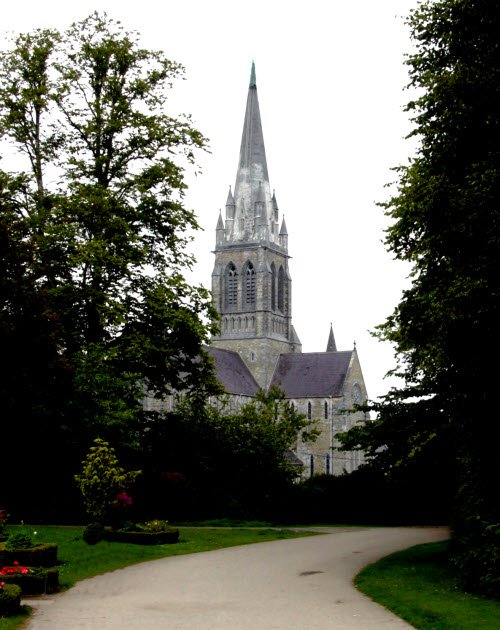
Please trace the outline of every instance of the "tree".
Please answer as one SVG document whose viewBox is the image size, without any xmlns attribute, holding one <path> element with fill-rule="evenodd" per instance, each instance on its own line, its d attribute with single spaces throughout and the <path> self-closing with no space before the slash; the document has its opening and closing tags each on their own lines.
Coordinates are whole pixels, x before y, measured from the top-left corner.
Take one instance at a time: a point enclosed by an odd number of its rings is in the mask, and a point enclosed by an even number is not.
<svg viewBox="0 0 500 630">
<path fill-rule="evenodd" d="M 495 438 L 496 372 L 487 367 L 499 351 L 500 287 L 500 203 L 499 132 L 500 128 L 499 51 L 500 13 L 498 3 L 484 0 L 434 0 L 421 3 L 408 20 L 417 51 L 408 57 L 411 87 L 418 89 L 418 97 L 406 106 L 413 116 L 414 130 L 411 135 L 421 141 L 417 155 L 408 165 L 398 167 L 397 193 L 384 205 L 392 221 L 386 240 L 389 251 L 412 265 L 412 284 L 393 313 L 379 329 L 379 338 L 393 342 L 400 362 L 396 370 L 404 379 L 404 386 L 391 391 L 375 409 L 380 414 L 374 423 L 357 428 L 344 438 L 346 447 L 358 444 L 368 449 L 374 461 L 390 472 L 439 460 L 456 463 L 454 479 L 455 507 L 453 525 L 454 557 L 467 587 L 498 595 L 500 572 L 500 518 L 496 484 L 498 444 Z"/>
<path fill-rule="evenodd" d="M 211 364 L 203 348 L 214 328 L 215 315 L 207 290 L 187 284 L 184 274 L 194 261 L 186 251 L 191 232 L 199 228 L 194 213 L 184 207 L 184 168 L 194 164 L 194 152 L 205 147 L 206 142 L 187 117 L 171 118 L 164 110 L 173 80 L 182 76 L 183 68 L 157 52 L 140 48 L 137 36 L 106 17 L 96 13 L 61 34 L 49 29 L 18 36 L 11 49 L 0 56 L 0 137 L 21 166 L 18 175 L 3 176 L 2 225 L 11 253 L 5 263 L 18 270 L 2 296 L 2 313 L 8 313 L 12 330 L 22 330 L 22 313 L 35 319 L 50 347 L 36 355 L 34 382 L 43 383 L 45 370 L 53 364 L 61 367 L 66 383 L 55 401 L 43 396 L 35 408 L 26 409 L 22 423 L 35 424 L 50 415 L 66 445 L 77 451 L 97 434 L 123 446 L 138 448 L 147 419 L 141 405 L 145 387 L 158 398 L 175 389 L 214 389 L 215 381 Z M 12 410 L 23 408 L 23 387 L 18 387 Z M 12 335 L 12 352 L 3 358 L 8 367 L 17 343 Z"/>
<path fill-rule="evenodd" d="M 167 511 L 163 516 L 168 518 L 177 517 L 225 516 L 254 518 L 259 515 L 269 518 L 289 486 L 300 476 L 301 470 L 290 462 L 290 451 L 295 449 L 298 441 L 311 441 L 316 439 L 318 432 L 313 421 L 298 413 L 290 402 L 285 400 L 283 392 L 273 386 L 268 392 L 260 391 L 255 400 L 243 405 L 236 411 L 231 411 L 222 398 L 219 407 L 209 403 L 202 397 L 185 398 L 173 412 L 165 414 L 148 436 L 148 472 L 145 471 L 143 494 L 152 493 L 155 506 L 159 506 L 165 497 Z M 179 483 L 182 483 L 183 497 L 171 497 Z"/>
</svg>

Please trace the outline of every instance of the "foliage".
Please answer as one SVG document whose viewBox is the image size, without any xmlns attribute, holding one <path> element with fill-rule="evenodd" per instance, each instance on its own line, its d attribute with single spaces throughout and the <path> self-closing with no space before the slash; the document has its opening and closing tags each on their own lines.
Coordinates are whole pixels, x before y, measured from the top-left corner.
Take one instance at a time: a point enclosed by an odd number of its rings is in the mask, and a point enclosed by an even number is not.
<svg viewBox="0 0 500 630">
<path fill-rule="evenodd" d="M 9 517 L 9 516 L 6 511 L 7 510 L 0 509 L 0 541 L 5 540 L 8 536 L 7 525 Z"/>
<path fill-rule="evenodd" d="M 16 561 L 28 566 L 35 567 L 45 567 L 54 566 L 57 562 L 57 557 L 58 549 L 56 544 L 50 543 L 39 543 L 31 547 L 14 549 L 8 549 L 6 544 L 0 543 L 0 563 L 11 564 Z M 20 535 L 24 535 L 22 531 L 11 534 L 10 538 Z"/>
<path fill-rule="evenodd" d="M 242 406 L 238 411 L 230 411 L 224 399 L 219 399 L 219 409 L 214 399 L 210 405 L 202 398 L 185 398 L 173 412 L 166 414 L 155 423 L 149 434 L 148 464 L 152 467 L 146 471 L 138 492 L 138 502 L 145 511 L 168 518 L 199 518 L 229 516 L 237 519 L 250 515 L 254 518 L 265 512 L 272 513 L 277 499 L 297 478 L 301 471 L 290 464 L 286 452 L 296 447 L 297 439 L 312 440 L 316 438 L 317 432 L 313 421 L 298 413 L 277 388 L 273 388 L 267 393 L 260 391 L 255 400 Z"/>
<path fill-rule="evenodd" d="M 0 171 L 0 338 L 3 354 L 0 388 L 8 420 L 4 443 L 11 446 L 26 441 L 27 479 L 1 491 L 12 505 L 35 470 L 42 470 L 53 486 L 70 483 L 70 464 L 81 456 L 80 449 L 97 434 L 138 452 L 147 415 L 141 406 L 145 388 L 158 398 L 173 389 L 211 389 L 215 384 L 212 367 L 203 348 L 213 330 L 214 311 L 207 290 L 189 285 L 183 275 L 194 263 L 187 246 L 198 225 L 193 212 L 183 206 L 185 168 L 194 168 L 195 151 L 205 148 L 205 140 L 186 117 L 173 117 L 164 112 L 172 82 L 182 77 L 183 68 L 160 53 L 140 48 L 137 34 L 126 32 L 120 24 L 96 13 L 62 33 L 47 29 L 19 35 L 0 56 L 0 140 L 9 173 Z M 14 448 L 4 449 L 14 464 Z"/>
<path fill-rule="evenodd" d="M 5 549 L 10 550 L 27 549 L 33 547 L 33 542 L 30 536 L 25 533 L 18 533 L 10 535 L 5 545 Z"/>
<path fill-rule="evenodd" d="M 0 580 L 0 625 L 1 623 L 1 618 L 5 616 L 14 614 L 20 611 L 21 591 L 19 586 L 12 584 L 7 584 L 3 581 Z"/>
<path fill-rule="evenodd" d="M 396 258 L 410 263 L 412 284 L 391 316 L 377 330 L 381 339 L 393 342 L 400 362 L 396 371 L 404 380 L 403 387 L 393 390 L 374 408 L 378 413 L 378 421 L 352 431 L 344 440 L 344 447 L 360 446 L 390 474 L 412 466 L 415 474 L 430 461 L 458 462 L 449 472 L 456 505 L 453 528 L 457 564 L 461 567 L 466 587 L 482 590 L 498 587 L 498 562 L 500 542 L 497 528 L 500 518 L 495 480 L 497 476 L 495 428 L 496 374 L 486 366 L 499 349 L 500 288 L 498 271 L 500 264 L 500 187 L 499 132 L 500 128 L 499 53 L 500 14 L 497 3 L 484 0 L 429 0 L 419 5 L 408 21 L 417 50 L 408 57 L 410 85 L 419 95 L 406 106 L 415 123 L 412 135 L 421 142 L 416 157 L 407 165 L 398 167 L 397 193 L 384 205 L 392 223 L 387 232 L 387 246 Z M 474 556 L 483 560 L 481 566 L 469 561 Z"/>
<path fill-rule="evenodd" d="M 500 603 L 480 597 L 473 596 L 460 590 L 456 576 L 448 565 L 448 543 L 441 542 L 416 546 L 389 556 L 363 569 L 355 579 L 356 586 L 364 593 L 410 623 L 414 627 L 420 630 L 476 630 L 477 628 L 500 629 Z"/>
<path fill-rule="evenodd" d="M 90 522 L 85 528 L 83 532 L 82 537 L 85 542 L 90 545 L 94 545 L 102 541 L 104 532 L 104 527 L 101 523 L 95 522 Z"/>
<path fill-rule="evenodd" d="M 0 571 L 0 579 L 5 581 L 6 584 L 15 584 L 20 587 L 23 595 L 36 595 L 56 592 L 59 587 L 59 570 L 55 567 L 51 567 L 47 568 L 43 567 L 9 566 L 4 566 Z"/>
<path fill-rule="evenodd" d="M 117 496 L 128 486 L 134 483 L 141 471 L 132 471 L 126 472 L 119 464 L 113 448 L 104 440 L 96 438 L 86 458 L 82 463 L 83 467 L 81 475 L 75 475 L 75 479 L 81 491 L 86 512 L 93 522 L 103 524 L 108 519 Z"/>
</svg>

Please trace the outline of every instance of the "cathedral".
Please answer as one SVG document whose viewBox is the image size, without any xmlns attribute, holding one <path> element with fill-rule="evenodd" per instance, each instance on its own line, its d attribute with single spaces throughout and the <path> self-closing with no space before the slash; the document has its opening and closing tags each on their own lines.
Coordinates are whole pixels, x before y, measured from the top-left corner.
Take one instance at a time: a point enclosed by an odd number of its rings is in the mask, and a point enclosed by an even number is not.
<svg viewBox="0 0 500 630">
<path fill-rule="evenodd" d="M 362 403 L 368 398 L 356 349 L 344 351 L 338 351 L 331 327 L 324 352 L 303 353 L 300 340 L 292 324 L 292 285 L 288 263 L 288 234 L 285 219 L 281 219 L 275 191 L 271 193 L 257 91 L 255 69 L 252 65 L 234 193 L 230 187 L 223 216 L 219 213 L 216 229 L 215 262 L 212 277 L 212 293 L 215 306 L 220 315 L 220 332 L 212 341 L 210 352 L 214 360 L 218 378 L 233 404 L 239 405 L 252 399 L 260 388 L 267 389 L 273 385 L 279 386 L 298 411 L 317 421 L 320 435 L 316 442 L 304 444 L 298 440 L 295 456 L 303 466 L 304 476 L 320 473 L 337 475 L 355 470 L 362 462 L 362 452 L 337 452 L 335 434 L 367 419 L 362 411 L 350 413 L 353 404 Z"/>
</svg>

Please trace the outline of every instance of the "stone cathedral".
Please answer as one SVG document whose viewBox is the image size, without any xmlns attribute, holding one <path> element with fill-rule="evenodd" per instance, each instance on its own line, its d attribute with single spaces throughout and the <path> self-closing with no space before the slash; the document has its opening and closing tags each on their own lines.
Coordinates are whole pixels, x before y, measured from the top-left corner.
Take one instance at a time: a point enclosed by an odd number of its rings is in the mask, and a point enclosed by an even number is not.
<svg viewBox="0 0 500 630">
<path fill-rule="evenodd" d="M 212 278 L 213 299 L 221 318 L 219 335 L 212 340 L 211 353 L 215 363 L 218 379 L 224 387 L 232 404 L 238 405 L 252 398 L 260 388 L 268 389 L 271 385 L 279 386 L 298 411 L 317 421 L 322 434 L 314 444 L 298 444 L 294 455 L 302 462 L 305 477 L 315 473 L 338 474 L 356 469 L 363 459 L 360 452 L 347 453 L 336 451 L 335 434 L 366 418 L 362 412 L 348 413 L 353 404 L 365 402 L 367 394 L 356 349 L 338 352 L 331 327 L 325 352 L 302 353 L 301 343 L 292 323 L 292 285 L 288 264 L 288 235 L 285 220 L 281 219 L 276 196 L 270 186 L 256 84 L 255 65 L 252 65 L 234 193 L 229 189 L 225 209 L 225 218 L 220 212 L 216 228 L 215 262 Z"/>
</svg>

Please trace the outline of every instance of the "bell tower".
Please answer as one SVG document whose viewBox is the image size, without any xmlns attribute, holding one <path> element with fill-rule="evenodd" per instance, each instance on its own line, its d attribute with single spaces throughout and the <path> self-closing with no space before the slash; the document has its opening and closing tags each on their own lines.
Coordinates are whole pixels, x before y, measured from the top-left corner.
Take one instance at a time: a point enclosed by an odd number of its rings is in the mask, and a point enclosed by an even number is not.
<svg viewBox="0 0 500 630">
<path fill-rule="evenodd" d="M 221 317 L 220 334 L 212 339 L 212 346 L 238 352 L 262 388 L 268 388 L 280 354 L 301 352 L 301 344 L 292 326 L 291 281 L 288 268 L 288 236 L 284 217 L 280 223 L 279 210 L 275 193 L 271 194 L 256 84 L 255 66 L 252 62 L 249 88 L 234 192 L 229 188 L 225 209 L 225 220 L 220 212 L 216 229 L 215 263 L 212 278 L 212 292 L 215 305 Z"/>
</svg>

